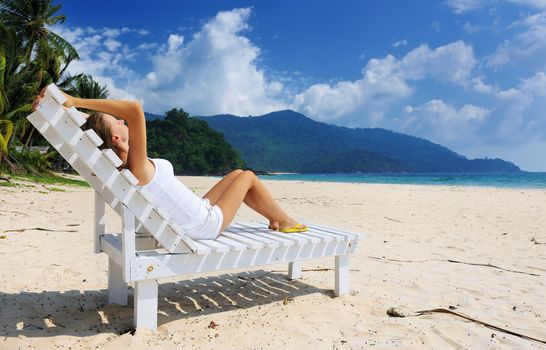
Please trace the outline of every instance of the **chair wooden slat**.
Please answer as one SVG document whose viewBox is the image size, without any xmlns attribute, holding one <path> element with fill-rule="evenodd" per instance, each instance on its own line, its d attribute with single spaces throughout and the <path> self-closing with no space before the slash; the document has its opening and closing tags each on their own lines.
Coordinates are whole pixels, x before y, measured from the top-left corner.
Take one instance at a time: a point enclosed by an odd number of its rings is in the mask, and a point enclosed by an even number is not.
<svg viewBox="0 0 546 350">
<path fill-rule="evenodd" d="M 304 235 L 308 237 L 310 236 L 318 238 L 324 241 L 325 242 L 329 242 L 336 241 L 340 240 L 339 237 L 336 237 L 329 235 L 310 229 L 308 229 L 308 231 L 300 233 L 292 233 L 295 234 Z"/>
<path fill-rule="evenodd" d="M 104 149 L 102 151 L 107 158 L 113 165 L 116 168 L 120 167 L 123 163 L 123 162 L 118 156 L 112 149 Z"/>
<path fill-rule="evenodd" d="M 230 226 L 240 230 L 240 229 L 244 230 L 250 234 L 262 236 L 280 243 L 283 246 L 291 246 L 300 241 L 288 239 L 284 237 L 271 235 L 273 231 L 267 228 L 267 226 L 259 227 L 254 226 L 254 228 L 248 224 L 244 224 L 240 222 L 235 222 Z"/>
<path fill-rule="evenodd" d="M 272 236 L 282 239 L 290 240 L 299 245 L 304 244 L 305 244 L 309 241 L 313 243 L 318 243 L 320 242 L 320 238 L 315 237 L 311 236 L 306 236 L 303 234 L 293 234 L 281 233 L 277 231 L 269 230 L 269 234 Z M 247 223 L 240 222 L 237 224 L 243 227 L 246 227 L 247 229 L 252 228 L 252 225 Z"/>
<path fill-rule="evenodd" d="M 263 246 L 272 247 L 270 248 L 277 247 L 280 245 L 279 241 L 276 241 L 263 235 L 256 233 L 251 233 L 246 231 L 240 230 L 232 230 L 228 228 L 225 232 L 227 232 L 239 235 L 243 237 L 249 238 L 254 240 L 258 240 L 265 245 Z"/>
<path fill-rule="evenodd" d="M 56 103 L 57 104 L 62 106 L 66 101 L 67 100 L 65 96 L 55 85 L 52 84 L 48 86 L 48 87 L 44 92 L 44 97 L 53 99 Z"/>
<path fill-rule="evenodd" d="M 326 232 L 330 232 L 338 234 L 343 236 L 347 238 L 348 239 L 358 239 L 361 234 L 359 234 L 352 232 L 340 230 L 335 228 L 329 227 L 323 225 L 319 225 L 311 223 L 310 225 L 309 223 L 309 227 L 311 227 L 322 230 Z"/>
<path fill-rule="evenodd" d="M 255 240 L 251 238 L 245 237 L 236 233 L 223 232 L 222 236 L 230 238 L 247 246 L 248 248 L 253 249 L 259 249 L 263 248 L 264 244 L 258 240 Z"/>
<path fill-rule="evenodd" d="M 86 120 L 82 115 L 75 107 L 72 107 L 68 109 L 67 108 L 66 112 L 71 119 L 79 126 L 82 126 L 84 123 L 85 125 Z"/>
<path fill-rule="evenodd" d="M 40 113 L 50 124 L 55 125 L 59 119 L 64 113 L 65 111 L 63 107 L 57 103 L 52 97 L 47 97 L 42 99 L 36 110 L 36 112 Z"/>
<path fill-rule="evenodd" d="M 84 131 L 84 135 L 85 133 L 87 136 L 97 147 L 102 145 L 103 143 L 103 141 L 97 133 L 92 129 L 89 129 Z"/>
<path fill-rule="evenodd" d="M 221 242 L 214 240 L 199 240 L 199 244 L 200 243 L 211 248 L 211 251 L 218 253 L 224 253 L 230 251 L 231 247 L 228 245 L 224 244 Z"/>
<path fill-rule="evenodd" d="M 218 236 L 220 237 L 217 237 L 216 241 L 221 242 L 232 247 L 232 249 L 239 251 L 245 250 L 248 248 L 247 245 L 226 237 L 222 235 Z"/>
<path fill-rule="evenodd" d="M 133 185 L 137 185 L 139 181 L 129 169 L 123 169 L 121 172 L 122 175 Z"/>
</svg>

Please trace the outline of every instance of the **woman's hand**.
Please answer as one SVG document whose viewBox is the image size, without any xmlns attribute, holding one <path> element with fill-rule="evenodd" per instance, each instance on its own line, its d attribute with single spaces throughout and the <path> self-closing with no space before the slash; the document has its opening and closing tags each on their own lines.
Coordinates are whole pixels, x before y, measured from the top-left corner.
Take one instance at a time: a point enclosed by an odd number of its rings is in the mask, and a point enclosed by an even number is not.
<svg viewBox="0 0 546 350">
<path fill-rule="evenodd" d="M 34 100 L 32 104 L 32 109 L 34 112 L 37 108 L 39 104 L 44 97 L 46 88 L 43 88 L 39 94 Z M 75 106 L 75 98 L 61 91 L 61 92 L 64 96 L 66 99 L 65 103 L 63 104 L 64 106 L 69 108 Z"/>
<path fill-rule="evenodd" d="M 66 107 L 70 108 L 75 106 L 75 99 L 73 96 L 69 95 L 62 91 L 61 92 L 64 96 L 66 99 L 65 103 L 63 105 Z"/>
<path fill-rule="evenodd" d="M 41 90 L 40 94 L 36 96 L 32 103 L 32 110 L 35 112 L 39 104 L 44 96 L 45 90 L 45 88 Z"/>
</svg>

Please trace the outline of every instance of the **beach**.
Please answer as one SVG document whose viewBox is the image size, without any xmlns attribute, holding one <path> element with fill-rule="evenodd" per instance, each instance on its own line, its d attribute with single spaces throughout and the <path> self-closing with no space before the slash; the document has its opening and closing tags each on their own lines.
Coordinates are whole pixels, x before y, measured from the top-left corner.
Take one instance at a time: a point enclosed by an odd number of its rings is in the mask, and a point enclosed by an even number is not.
<svg viewBox="0 0 546 350">
<path fill-rule="evenodd" d="M 363 184 L 265 180 L 266 185 L 283 206 L 294 218 L 363 234 L 356 252 L 350 256 L 351 293 L 334 299 L 332 291 L 334 285 L 333 258 L 305 261 L 302 279 L 295 281 L 286 280 L 287 265 L 272 265 L 160 280 L 158 326 L 157 332 L 142 330 L 131 332 L 133 316 L 131 287 L 128 306 L 107 305 L 107 256 L 93 253 L 93 222 L 94 194 L 93 189 L 28 183 L 18 187 L 0 187 L 0 260 L 0 349 L 38 348 L 42 349 L 118 349 L 128 347 L 139 349 L 382 349 L 543 349 L 546 344 L 508 334 L 448 313 L 437 313 L 415 316 L 416 311 L 442 308 L 521 334 L 546 341 L 546 190 L 479 187 Z M 203 194 L 219 179 L 211 177 L 178 177 L 199 195 Z M 249 222 L 265 220 L 243 205 L 236 220 Z M 120 220 L 113 211 L 108 210 L 107 232 L 120 232 Z M 389 317 L 386 312 L 392 306 L 405 310 L 409 317 Z"/>
</svg>

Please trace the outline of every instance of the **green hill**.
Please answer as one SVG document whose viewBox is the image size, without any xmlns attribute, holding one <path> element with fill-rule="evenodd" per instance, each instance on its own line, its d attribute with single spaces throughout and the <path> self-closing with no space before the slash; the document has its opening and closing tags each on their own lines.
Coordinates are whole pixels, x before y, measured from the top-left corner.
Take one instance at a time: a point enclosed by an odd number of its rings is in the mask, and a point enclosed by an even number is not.
<svg viewBox="0 0 546 350">
<path fill-rule="evenodd" d="M 150 114 L 146 113 L 147 123 L 147 137 L 148 153 L 151 158 L 158 157 L 168 159 L 172 163 L 176 174 L 198 175 L 209 174 L 222 174 L 234 168 L 245 166 L 238 154 L 224 138 L 220 133 L 210 128 L 205 121 L 194 118 L 190 118 L 188 114 L 182 110 L 173 109 L 164 116 L 157 116 L 149 119 Z"/>
<path fill-rule="evenodd" d="M 250 168 L 271 171 L 306 172 L 482 172 L 521 172 L 515 164 L 499 159 L 468 159 L 442 146 L 423 139 L 379 128 L 352 128 L 340 127 L 314 121 L 299 113 L 289 110 L 285 110 L 254 117 L 239 117 L 231 115 L 221 115 L 198 118 L 207 122 L 210 127 L 223 134 L 225 138 L 238 152 Z"/>
</svg>

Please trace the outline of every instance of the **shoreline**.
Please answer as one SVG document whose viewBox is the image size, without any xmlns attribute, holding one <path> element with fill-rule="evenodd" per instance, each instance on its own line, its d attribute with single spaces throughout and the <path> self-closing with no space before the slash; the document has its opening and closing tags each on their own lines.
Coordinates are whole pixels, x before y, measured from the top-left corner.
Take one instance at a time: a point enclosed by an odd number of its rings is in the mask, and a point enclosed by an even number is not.
<svg viewBox="0 0 546 350">
<path fill-rule="evenodd" d="M 473 188 L 480 189 L 484 188 L 514 190 L 529 190 L 546 191 L 546 187 L 530 187 L 506 186 L 486 185 L 462 184 L 422 183 L 397 183 L 379 182 L 335 181 L 322 180 L 296 179 L 268 178 L 270 177 L 259 175 L 258 177 L 265 182 L 285 182 L 306 183 L 310 183 L 330 185 L 340 184 L 341 185 L 345 184 L 358 185 L 364 185 L 403 186 L 415 186 L 427 188 L 428 187 L 435 187 L 456 188 L 460 187 L 465 188 Z M 175 177 L 180 180 L 186 178 L 200 178 L 221 179 L 223 176 L 197 175 L 176 175 Z"/>
</svg>

